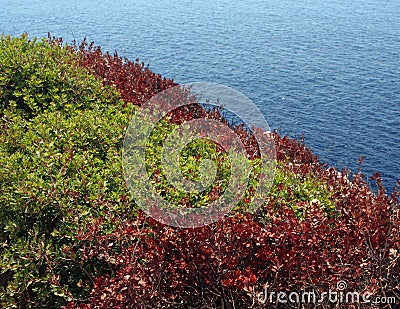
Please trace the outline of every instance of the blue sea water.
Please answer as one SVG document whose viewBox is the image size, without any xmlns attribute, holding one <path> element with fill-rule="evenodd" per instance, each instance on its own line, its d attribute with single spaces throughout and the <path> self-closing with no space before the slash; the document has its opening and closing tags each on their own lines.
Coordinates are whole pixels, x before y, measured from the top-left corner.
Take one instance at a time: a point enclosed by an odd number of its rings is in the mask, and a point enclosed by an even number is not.
<svg viewBox="0 0 400 309">
<path fill-rule="evenodd" d="M 137 0 L 132 1 L 62 0 L 0 1 L 0 33 L 16 36 L 28 31 L 30 37 L 46 37 L 48 32 L 69 42 L 73 39 L 79 41 L 86 37 L 105 49 L 133 59 L 140 58 L 154 71 L 181 83 L 200 81 L 220 83 L 234 88 L 250 98 L 260 109 L 271 127 L 283 134 L 298 138 L 304 133 L 306 143 L 321 160 L 340 169 L 346 166 L 356 172 L 358 156 L 366 156 L 361 170 L 368 176 L 377 171 L 381 172 L 386 186 L 391 190 L 400 176 L 400 0 L 246 0 L 179 0 L 159 1 Z"/>
</svg>

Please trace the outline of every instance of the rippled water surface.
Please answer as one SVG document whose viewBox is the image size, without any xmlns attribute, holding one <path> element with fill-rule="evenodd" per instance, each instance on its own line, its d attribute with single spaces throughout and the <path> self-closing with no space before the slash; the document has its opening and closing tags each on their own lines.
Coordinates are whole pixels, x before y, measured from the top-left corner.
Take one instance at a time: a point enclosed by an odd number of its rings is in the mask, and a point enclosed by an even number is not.
<svg viewBox="0 0 400 309">
<path fill-rule="evenodd" d="M 380 171 L 390 189 L 400 177 L 400 2 L 396 0 L 314 0 L 251 0 L 231 1 L 219 0 L 187 1 L 183 0 L 157 1 L 89 1 L 85 0 L 55 1 L 0 1 L 0 32 L 15 36 L 27 31 L 30 36 L 45 37 L 49 31 L 69 42 L 75 38 L 78 42 L 85 36 L 107 50 L 116 51 L 131 59 L 139 58 L 150 65 L 151 69 L 180 83 L 199 81 L 220 83 L 234 88 L 249 97 L 260 108 L 270 125 L 281 133 L 299 138 L 304 132 L 306 144 L 324 161 L 340 169 L 345 166 L 356 171 L 358 157 L 365 156 L 363 171 L 368 175 Z"/>
</svg>

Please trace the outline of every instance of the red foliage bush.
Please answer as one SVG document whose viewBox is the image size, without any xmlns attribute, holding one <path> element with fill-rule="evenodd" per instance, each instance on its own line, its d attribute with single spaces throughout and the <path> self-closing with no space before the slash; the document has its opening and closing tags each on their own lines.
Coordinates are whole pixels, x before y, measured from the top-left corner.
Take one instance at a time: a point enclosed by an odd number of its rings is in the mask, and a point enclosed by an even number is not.
<svg viewBox="0 0 400 309">
<path fill-rule="evenodd" d="M 117 54 L 111 55 L 109 52 L 103 53 L 99 46 L 94 46 L 93 42 L 89 44 L 84 40 L 79 47 L 79 54 L 81 57 L 81 65 L 89 69 L 91 73 L 97 76 L 103 80 L 104 85 L 108 85 L 113 86 L 119 90 L 124 101 L 131 104 L 140 105 L 145 102 L 159 92 L 176 85 L 171 79 L 162 78 L 160 74 L 156 74 L 149 69 L 145 64 L 138 59 L 134 62 L 124 59 Z"/>
<path fill-rule="evenodd" d="M 341 280 L 347 282 L 347 290 L 362 293 L 367 291 L 375 295 L 395 297 L 399 303 L 400 265 L 399 253 L 400 247 L 400 234 L 399 195 L 396 190 L 388 198 L 378 175 L 374 176 L 380 191 L 375 196 L 359 174 L 350 180 L 347 174 L 338 172 L 333 169 L 311 168 L 310 164 L 319 165 L 309 151 L 301 143 L 276 136 L 280 155 L 290 157 L 292 161 L 304 167 L 297 169 L 307 173 L 311 170 L 327 183 L 335 198 L 338 216 L 329 219 L 316 204 L 305 220 L 299 220 L 290 209 L 284 206 L 276 209 L 274 200 L 260 210 L 269 218 L 268 224 L 257 222 L 257 215 L 239 214 L 206 227 L 182 230 L 163 226 L 142 216 L 126 223 L 124 227 L 109 236 L 81 235 L 81 239 L 96 240 L 97 245 L 82 250 L 83 258 L 99 258 L 110 264 L 114 274 L 96 278 L 90 301 L 68 303 L 68 308 L 250 308 L 266 308 L 258 299 L 258 294 L 268 287 L 268 291 L 314 291 L 318 295 L 329 290 L 335 290 L 335 284 Z M 109 247 L 117 241 L 122 242 L 122 253 L 113 253 Z M 280 303 L 277 308 L 297 308 L 298 304 Z M 334 304 L 325 304 L 328 309 Z M 371 308 L 371 304 L 365 304 L 366 308 Z"/>
<path fill-rule="evenodd" d="M 327 216 L 315 202 L 304 220 L 297 218 L 291 208 L 272 198 L 255 214 L 236 214 L 209 226 L 193 229 L 180 229 L 164 226 L 139 213 L 138 217 L 127 221 L 114 233 L 104 236 L 96 232 L 101 220 L 86 233 L 79 236 L 80 240 L 87 241 L 87 246 L 79 250 L 83 260 L 97 259 L 108 264 L 110 269 L 109 274 L 93 278 L 93 288 L 90 299 L 69 301 L 67 308 L 266 308 L 273 305 L 277 308 L 299 308 L 300 304 L 288 303 L 262 304 L 257 297 L 266 289 L 277 293 L 281 291 L 314 291 L 318 295 L 329 290 L 335 290 L 337 282 L 341 280 L 347 282 L 347 290 L 361 293 L 367 291 L 375 295 L 395 297 L 400 304 L 400 232 L 399 195 L 397 189 L 388 197 L 378 174 L 374 176 L 379 192 L 374 195 L 360 174 L 352 177 L 345 171 L 339 172 L 318 162 L 318 158 L 300 142 L 274 133 L 278 160 L 298 175 L 317 177 L 327 185 L 335 204 L 336 216 Z M 82 65 L 101 78 L 105 85 L 113 85 L 119 90 L 125 102 L 140 105 L 158 92 L 176 85 L 172 80 L 164 79 L 145 68 L 143 63 L 124 60 L 116 54 L 102 53 L 100 48 L 84 42 L 79 48 Z M 254 141 L 243 128 L 236 127 L 237 133 L 244 135 L 249 151 L 254 148 Z M 213 110 L 213 117 L 223 120 L 218 110 Z M 325 307 L 344 306 L 337 304 L 320 304 Z M 205 116 L 202 110 L 197 112 L 197 116 Z M 258 219 L 260 214 L 268 220 L 262 221 Z M 311 304 L 304 304 L 305 307 L 318 307 Z M 371 308 L 371 304 L 365 304 L 366 308 Z M 196 118 L 193 112 L 189 118 Z"/>
</svg>

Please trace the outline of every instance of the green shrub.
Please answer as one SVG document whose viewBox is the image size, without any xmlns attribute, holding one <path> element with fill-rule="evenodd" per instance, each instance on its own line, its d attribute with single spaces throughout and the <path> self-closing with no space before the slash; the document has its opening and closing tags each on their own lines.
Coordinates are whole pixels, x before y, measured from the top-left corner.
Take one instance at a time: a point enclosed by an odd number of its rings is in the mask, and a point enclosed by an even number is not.
<svg viewBox="0 0 400 309">
<path fill-rule="evenodd" d="M 133 106 L 122 108 L 123 103 L 118 92 L 110 87 L 104 87 L 100 80 L 76 64 L 77 56 L 69 48 L 34 39 L 30 41 L 25 34 L 21 38 L 0 37 L 0 185 L 1 189 L 0 200 L 0 308 L 39 308 L 59 306 L 67 299 L 83 297 L 90 289 L 90 279 L 87 274 L 105 271 L 101 264 L 80 264 L 78 250 L 83 245 L 77 238 L 78 233 L 85 231 L 86 226 L 99 218 L 105 221 L 99 233 L 108 233 L 116 228 L 114 223 L 135 212 L 124 184 L 121 163 L 121 148 L 126 127 L 135 110 Z"/>
</svg>

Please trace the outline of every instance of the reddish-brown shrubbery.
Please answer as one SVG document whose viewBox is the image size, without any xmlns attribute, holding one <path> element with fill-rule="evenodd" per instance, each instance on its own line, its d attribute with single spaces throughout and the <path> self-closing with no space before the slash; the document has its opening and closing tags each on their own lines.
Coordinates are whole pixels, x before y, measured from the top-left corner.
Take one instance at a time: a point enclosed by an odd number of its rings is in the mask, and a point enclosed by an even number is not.
<svg viewBox="0 0 400 309">
<path fill-rule="evenodd" d="M 162 78 L 160 74 L 156 74 L 149 69 L 145 64 L 138 59 L 134 62 L 124 59 L 117 54 L 111 55 L 109 52 L 103 53 L 99 46 L 94 46 L 93 43 L 87 44 L 86 39 L 79 45 L 79 53 L 81 57 L 81 65 L 89 69 L 91 73 L 97 76 L 103 80 L 104 85 L 108 85 L 113 86 L 119 90 L 124 101 L 131 104 L 140 105 L 148 100 L 159 92 L 176 85 L 171 79 Z"/>
<path fill-rule="evenodd" d="M 82 251 L 84 259 L 98 258 L 109 264 L 114 274 L 96 278 L 90 300 L 69 303 L 68 308 L 267 308 L 272 305 L 259 302 L 259 293 L 268 288 L 269 292 L 315 291 L 317 295 L 330 290 L 335 291 L 338 281 L 347 282 L 347 290 L 362 293 L 368 292 L 381 297 L 395 297 L 399 303 L 400 265 L 399 255 L 400 239 L 399 195 L 396 190 L 389 198 L 385 193 L 378 174 L 375 179 L 379 189 L 378 195 L 374 195 L 359 175 L 350 180 L 346 173 L 339 173 L 332 168 L 324 170 L 308 150 L 298 142 L 276 135 L 279 158 L 290 158 L 286 166 L 304 175 L 312 173 L 324 181 L 333 195 L 336 207 L 335 215 L 327 216 L 316 202 L 311 204 L 305 220 L 298 219 L 291 208 L 276 203 L 272 196 L 267 204 L 254 215 L 238 214 L 212 225 L 196 229 L 177 229 L 164 226 L 142 216 L 128 222 L 119 230 L 108 236 L 99 236 L 95 233 L 80 235 L 81 239 L 95 244 Z M 296 309 L 298 304 L 280 304 L 278 308 L 292 307 Z M 115 253 L 112 249 L 118 242 L 122 252 Z M 325 307 L 346 307 L 342 304 L 326 304 Z M 371 308 L 372 304 L 364 304 L 359 307 Z M 261 222 L 260 217 L 268 219 Z"/>
<path fill-rule="evenodd" d="M 361 175 L 351 176 L 345 171 L 340 172 L 319 163 L 317 158 L 302 143 L 274 133 L 278 161 L 288 170 L 301 179 L 311 178 L 320 180 L 329 192 L 334 209 L 328 213 L 316 199 L 310 202 L 299 201 L 297 207 L 306 209 L 303 217 L 296 216 L 293 207 L 280 201 L 279 195 L 270 195 L 265 205 L 254 214 L 238 213 L 212 225 L 194 229 L 180 229 L 164 226 L 139 213 L 138 217 L 128 220 L 117 230 L 106 236 L 97 234 L 101 219 L 78 238 L 87 242 L 87 246 L 80 250 L 83 261 L 97 259 L 109 265 L 109 274 L 93 278 L 93 288 L 90 299 L 70 301 L 66 308 L 273 308 L 276 304 L 262 303 L 257 298 L 267 288 L 269 292 L 289 292 L 312 291 L 320 295 L 330 289 L 334 291 L 338 282 L 344 280 L 347 284 L 347 291 L 370 292 L 375 296 L 394 297 L 400 304 L 400 235 L 399 194 L 396 190 L 388 197 L 378 174 L 374 176 L 379 193 L 373 194 Z M 80 46 L 81 64 L 103 80 L 104 85 L 113 85 L 120 91 L 125 102 L 139 105 L 160 91 L 175 85 L 172 80 L 162 79 L 138 62 L 131 62 L 115 55 L 103 54 L 99 48 L 85 43 Z M 300 308 L 301 304 L 279 303 L 276 308 Z M 327 308 L 347 306 L 337 303 L 323 305 Z M 288 189 L 277 182 L 277 191 Z M 371 304 L 355 305 L 360 307 L 373 308 Z M 316 307 L 310 303 L 303 306 Z M 291 196 L 296 199 L 294 190 Z"/>
<path fill-rule="evenodd" d="M 179 230 L 159 225 L 142 217 L 127 223 L 124 228 L 106 237 L 82 234 L 81 238 L 93 241 L 92 237 L 96 237 L 97 245 L 83 250 L 84 258 L 98 258 L 107 262 L 114 271 L 114 275 L 96 278 L 90 301 L 81 303 L 70 303 L 69 307 L 94 308 L 231 308 L 263 307 L 262 303 L 257 303 L 257 292 L 263 292 L 266 286 L 269 291 L 304 291 L 312 289 L 317 293 L 335 289 L 335 284 L 341 280 L 347 282 L 349 291 L 370 292 L 376 295 L 397 297 L 399 281 L 399 220 L 397 203 L 382 196 L 374 197 L 361 196 L 364 185 L 358 180 L 351 182 L 352 190 L 347 185 L 341 193 L 349 196 L 341 198 L 338 209 L 341 213 L 340 217 L 328 219 L 316 206 L 309 214 L 307 220 L 299 221 L 290 209 L 282 208 L 274 212 L 267 206 L 263 209 L 270 217 L 268 224 L 263 225 L 250 215 L 238 214 L 214 225 L 192 230 Z M 124 245 L 121 253 L 116 254 L 111 251 L 113 244 L 123 241 Z"/>
</svg>

